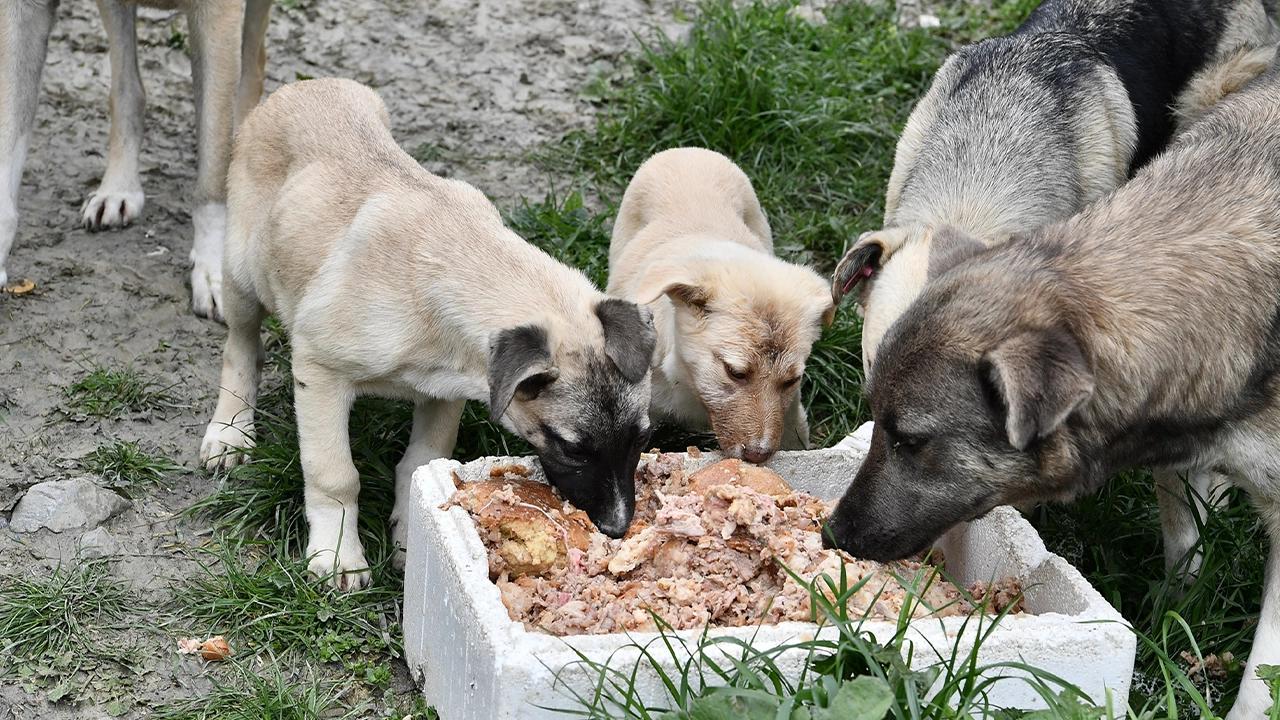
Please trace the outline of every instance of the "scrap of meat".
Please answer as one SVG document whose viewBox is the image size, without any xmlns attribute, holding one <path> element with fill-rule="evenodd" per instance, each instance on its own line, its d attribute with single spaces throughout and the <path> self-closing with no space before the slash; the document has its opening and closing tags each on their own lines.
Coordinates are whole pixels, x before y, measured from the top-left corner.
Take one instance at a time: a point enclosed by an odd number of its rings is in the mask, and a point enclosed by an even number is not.
<svg viewBox="0 0 1280 720">
<path fill-rule="evenodd" d="M 500 479 L 463 485 L 450 503 L 465 508 L 474 516 L 490 556 L 490 572 L 512 619 L 545 633 L 567 635 L 744 625 L 790 621 L 814 621 L 823 610 L 814 604 L 816 593 L 830 600 L 844 596 L 848 614 L 893 619 L 905 612 L 914 617 L 969 614 L 974 609 L 965 593 L 939 575 L 936 567 L 917 560 L 883 564 L 860 560 L 823 546 L 819 527 L 831 508 L 816 498 L 793 490 L 774 471 L 728 459 L 687 475 L 680 455 L 660 454 L 647 458 L 637 471 L 637 517 L 626 537 L 613 540 L 596 531 L 584 514 L 559 500 L 550 488 L 524 479 L 528 472 L 504 470 Z M 1003 581 L 994 587 L 974 586 L 975 595 L 991 598 L 997 612 L 1019 595 L 1016 582 Z"/>
</svg>

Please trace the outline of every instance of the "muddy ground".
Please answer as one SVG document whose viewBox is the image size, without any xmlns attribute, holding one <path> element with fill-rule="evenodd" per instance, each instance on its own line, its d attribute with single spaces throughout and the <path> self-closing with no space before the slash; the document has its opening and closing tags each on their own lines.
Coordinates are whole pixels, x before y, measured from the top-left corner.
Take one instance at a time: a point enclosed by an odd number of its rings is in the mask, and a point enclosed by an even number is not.
<svg viewBox="0 0 1280 720">
<path fill-rule="evenodd" d="M 61 558 L 73 555 L 82 531 L 15 533 L 6 527 L 10 510 L 31 484 L 83 475 L 76 460 L 106 441 L 130 439 L 191 469 L 215 396 L 223 327 L 190 314 L 187 281 L 191 229 L 189 213 L 195 166 L 190 64 L 183 45 L 185 22 L 178 14 L 144 9 L 139 23 L 141 71 L 148 95 L 146 137 L 142 159 L 146 209 L 142 219 L 126 230 L 92 234 L 77 227 L 82 200 L 95 188 L 103 168 L 106 145 L 109 71 L 106 39 L 93 0 L 64 0 L 50 44 L 36 126 L 19 202 L 20 229 L 8 266 L 10 277 L 34 279 L 34 293 L 0 298 L 0 573 L 48 574 Z M 273 8 L 268 44 L 268 90 L 298 77 L 348 76 L 376 87 L 390 108 L 395 136 L 434 171 L 469 180 L 506 208 L 520 196 L 540 197 L 552 181 L 530 167 L 526 151 L 590 120 L 591 106 L 578 93 L 594 76 L 610 72 L 646 25 L 679 31 L 675 0 L 432 0 L 287 0 Z M 205 473 L 193 471 L 149 490 L 105 526 L 121 543 L 112 572 L 148 605 L 158 605 L 193 567 L 183 550 L 208 531 L 173 517 L 214 486 Z M 169 388 L 172 409 L 115 420 L 88 419 L 71 411 L 64 390 L 96 366 L 133 366 Z M 199 663 L 173 653 L 173 637 L 140 631 L 137 641 L 148 649 L 137 694 L 144 704 L 197 695 L 209 684 Z M 10 682 L 0 681 L 0 719 L 103 717 L 93 706 L 51 705 Z"/>
</svg>

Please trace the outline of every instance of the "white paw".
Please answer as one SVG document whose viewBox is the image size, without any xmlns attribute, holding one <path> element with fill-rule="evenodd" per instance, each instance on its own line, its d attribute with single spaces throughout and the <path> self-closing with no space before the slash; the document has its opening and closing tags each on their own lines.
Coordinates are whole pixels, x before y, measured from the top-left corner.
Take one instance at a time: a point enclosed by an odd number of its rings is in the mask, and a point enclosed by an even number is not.
<svg viewBox="0 0 1280 720">
<path fill-rule="evenodd" d="M 308 570 L 316 578 L 341 591 L 349 591 L 367 587 L 371 581 L 371 573 L 360 543 L 356 538 L 344 538 L 338 549 L 313 547 L 309 544 L 307 554 L 309 558 Z"/>
<path fill-rule="evenodd" d="M 208 470 L 213 471 L 223 468 L 228 469 L 244 461 L 246 451 L 254 446 L 253 424 L 248 422 L 230 423 L 215 421 L 208 426 L 200 447 L 200 461 Z"/>
<path fill-rule="evenodd" d="M 223 252 L 226 229 L 226 206 L 217 202 L 197 207 L 193 213 L 194 237 L 190 258 L 193 263 L 191 276 L 192 292 L 192 306 L 196 316 L 222 321 Z"/>
<path fill-rule="evenodd" d="M 114 228 L 121 228 L 130 224 L 141 215 L 145 201 L 145 196 L 140 186 L 109 187 L 106 182 L 87 198 L 82 209 L 82 226 L 92 231 Z"/>
<path fill-rule="evenodd" d="M 398 570 L 403 571 L 406 563 L 407 537 L 407 523 L 402 520 L 397 513 L 393 512 L 391 521 L 392 538 L 393 542 L 396 547 L 393 553 L 392 562 L 394 567 Z"/>
<path fill-rule="evenodd" d="M 223 322 L 221 307 L 222 301 L 222 278 L 221 259 L 217 258 L 216 262 L 202 262 L 197 259 L 191 273 L 192 299 L 193 310 L 196 316 Z"/>
</svg>

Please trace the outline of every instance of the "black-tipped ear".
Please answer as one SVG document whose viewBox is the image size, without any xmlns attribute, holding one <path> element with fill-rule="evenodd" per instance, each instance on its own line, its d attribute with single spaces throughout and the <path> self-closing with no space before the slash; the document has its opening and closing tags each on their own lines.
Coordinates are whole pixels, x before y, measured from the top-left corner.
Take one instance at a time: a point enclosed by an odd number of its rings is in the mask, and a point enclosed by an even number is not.
<svg viewBox="0 0 1280 720">
<path fill-rule="evenodd" d="M 987 248 L 983 243 L 959 229 L 949 225 L 941 225 L 930 230 L 931 235 L 927 277 L 932 280 L 940 276 L 961 262 L 976 255 Z"/>
<path fill-rule="evenodd" d="M 609 298 L 600 302 L 595 309 L 603 329 L 605 353 L 624 377 L 631 382 L 639 382 L 649 370 L 656 341 L 656 336 L 651 311 L 647 308 L 618 298 Z"/>
<path fill-rule="evenodd" d="M 1034 440 L 1046 437 L 1057 430 L 1094 392 L 1094 376 L 1076 339 L 1066 330 L 1056 328 L 1026 332 L 1006 340 L 983 357 L 980 369 L 995 387 L 1005 407 L 1007 436 L 1010 444 L 1019 451 L 1026 450 Z"/>
<path fill-rule="evenodd" d="M 832 300 L 837 304 L 860 284 L 874 276 L 894 252 L 905 242 L 906 233 L 898 228 L 863 233 L 852 247 L 847 251 L 838 264 L 832 279 Z"/>
<path fill-rule="evenodd" d="M 546 332 L 544 328 L 532 325 L 526 325 L 500 331 L 490 342 L 488 375 L 490 392 L 489 405 L 491 417 L 496 420 L 504 415 L 511 401 L 518 396 L 522 400 L 533 400 L 545 387 L 558 378 L 559 371 L 553 366 Z"/>
</svg>

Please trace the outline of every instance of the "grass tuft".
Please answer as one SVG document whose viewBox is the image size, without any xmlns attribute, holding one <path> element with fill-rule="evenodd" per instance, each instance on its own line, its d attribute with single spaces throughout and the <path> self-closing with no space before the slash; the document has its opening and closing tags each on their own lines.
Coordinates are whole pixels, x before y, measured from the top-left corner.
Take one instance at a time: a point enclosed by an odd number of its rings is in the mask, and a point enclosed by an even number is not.
<svg viewBox="0 0 1280 720">
<path fill-rule="evenodd" d="M 106 368 L 98 366 L 94 368 L 84 377 L 66 389 L 65 393 L 71 408 L 91 417 L 118 418 L 128 413 L 142 413 L 158 411 L 173 407 L 174 401 L 167 388 L 160 385 L 134 368 Z"/>
<path fill-rule="evenodd" d="M 12 575 L 0 577 L 0 657 L 33 660 L 91 648 L 94 635 L 105 623 L 120 619 L 129 596 L 117 580 L 111 578 L 105 560 L 86 560 L 70 566 L 60 565 L 47 577 Z"/>
<path fill-rule="evenodd" d="M 153 455 L 142 449 L 138 442 L 117 440 L 109 444 L 101 445 L 79 460 L 80 466 L 85 470 L 98 476 L 111 486 L 129 488 L 161 482 L 167 474 L 187 472 L 185 468 L 167 459 Z"/>
<path fill-rule="evenodd" d="M 343 699 L 344 692 L 338 683 L 320 678 L 309 668 L 300 677 L 286 676 L 280 669 L 296 665 L 273 656 L 258 667 L 251 667 L 241 662 L 231 662 L 232 680 L 215 682 L 213 690 L 201 697 L 182 701 L 159 708 L 152 716 L 158 720 L 344 720 L 348 718 L 367 717 L 361 713 L 365 708 L 347 706 Z"/>
</svg>

